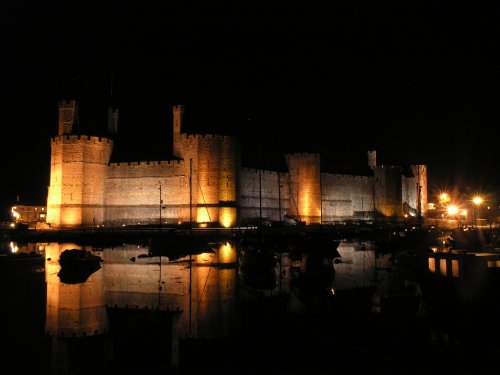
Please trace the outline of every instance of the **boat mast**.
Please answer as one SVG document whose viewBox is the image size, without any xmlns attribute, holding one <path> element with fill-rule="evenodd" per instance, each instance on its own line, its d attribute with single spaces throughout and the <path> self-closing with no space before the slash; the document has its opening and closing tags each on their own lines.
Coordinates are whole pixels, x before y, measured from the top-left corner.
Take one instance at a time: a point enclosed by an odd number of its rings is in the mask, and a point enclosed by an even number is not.
<svg viewBox="0 0 500 375">
<path fill-rule="evenodd" d="M 189 256 L 189 333 L 191 336 L 192 330 L 192 251 L 190 251 Z M 190 201 L 189 207 L 190 211 L 190 233 L 191 235 L 193 223 L 192 218 L 192 159 L 190 159 L 189 183 L 190 195 L 189 201 Z"/>
<path fill-rule="evenodd" d="M 189 221 L 190 225 L 190 233 L 192 230 L 192 159 L 190 159 L 189 181 L 189 207 L 190 217 Z"/>
<path fill-rule="evenodd" d="M 418 222 L 421 229 L 422 223 L 421 204 L 421 192 L 420 173 L 420 165 L 417 165 L 417 195 L 418 193 L 417 200 L 417 206 Z"/>
<path fill-rule="evenodd" d="M 278 173 L 278 207 L 279 213 L 278 211 L 279 221 L 279 227 L 281 230 L 282 225 L 281 212 L 281 178 L 279 170 Z"/>
<path fill-rule="evenodd" d="M 259 222 L 260 230 L 262 233 L 262 201 L 261 176 L 262 171 L 259 167 Z"/>
<path fill-rule="evenodd" d="M 162 222 L 162 190 L 161 181 L 159 181 L 159 191 L 160 195 L 159 206 L 159 227 L 161 230 Z"/>
<path fill-rule="evenodd" d="M 322 216 L 323 208 L 323 196 L 322 191 L 323 193 L 322 184 L 321 163 L 321 157 L 320 159 L 319 164 L 319 168 L 320 186 L 320 231 L 322 230 L 323 224 L 323 214 Z"/>
</svg>

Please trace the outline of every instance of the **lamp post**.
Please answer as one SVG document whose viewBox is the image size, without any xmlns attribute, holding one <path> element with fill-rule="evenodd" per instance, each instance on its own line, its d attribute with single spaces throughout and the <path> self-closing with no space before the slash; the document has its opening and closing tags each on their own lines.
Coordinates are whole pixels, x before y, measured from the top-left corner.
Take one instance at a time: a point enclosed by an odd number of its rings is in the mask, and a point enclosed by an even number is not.
<svg viewBox="0 0 500 375">
<path fill-rule="evenodd" d="M 472 201 L 475 206 L 476 206 L 474 212 L 474 220 L 476 229 L 478 227 L 477 223 L 478 223 L 479 216 L 479 212 L 480 206 L 483 202 L 483 198 L 479 196 L 476 196 L 472 198 Z"/>
</svg>

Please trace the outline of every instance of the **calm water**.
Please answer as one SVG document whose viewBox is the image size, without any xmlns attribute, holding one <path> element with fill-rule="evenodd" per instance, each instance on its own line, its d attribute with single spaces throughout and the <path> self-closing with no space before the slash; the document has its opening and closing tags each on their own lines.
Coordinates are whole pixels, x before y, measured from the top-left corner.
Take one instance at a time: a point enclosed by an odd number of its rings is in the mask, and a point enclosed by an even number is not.
<svg viewBox="0 0 500 375">
<path fill-rule="evenodd" d="M 497 317 L 496 290 L 484 297 L 477 289 L 455 295 L 441 283 L 429 284 L 399 270 L 394 254 L 386 253 L 367 242 L 341 242 L 338 249 L 341 262 L 304 255 L 278 254 L 278 262 L 272 267 L 261 267 L 245 263 L 245 254 L 230 243 L 222 244 L 212 252 L 174 259 L 163 257 L 146 257 L 149 248 L 129 243 L 113 248 L 85 248 L 103 258 L 102 266 L 83 282 L 68 284 L 60 280 L 58 257 L 66 249 L 79 247 L 72 243 L 2 244 L 2 253 L 35 251 L 44 254 L 45 261 L 40 265 L 3 273 L 0 280 L 2 343 L 0 368 L 2 374 L 47 374 L 142 373 L 148 371 L 167 373 L 210 373 L 253 374 L 265 371 L 277 373 L 357 373 L 363 371 L 404 374 L 453 373 L 494 373 L 500 358 L 500 343 Z M 442 277 L 461 279 L 450 263 L 450 276 L 441 270 Z M 429 271 L 430 262 L 415 265 Z"/>
</svg>

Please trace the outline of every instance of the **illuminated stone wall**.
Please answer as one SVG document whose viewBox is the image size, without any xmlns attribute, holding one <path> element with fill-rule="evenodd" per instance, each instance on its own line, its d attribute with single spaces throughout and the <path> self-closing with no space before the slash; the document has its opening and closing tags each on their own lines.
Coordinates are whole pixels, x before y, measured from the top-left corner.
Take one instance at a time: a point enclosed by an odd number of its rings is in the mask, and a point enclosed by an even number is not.
<svg viewBox="0 0 500 375">
<path fill-rule="evenodd" d="M 281 212 L 281 221 L 289 210 L 289 195 L 288 174 L 273 171 L 243 168 L 241 172 L 240 214 L 242 223 L 253 221 L 257 222 L 260 217 L 260 207 L 262 207 L 262 218 L 275 221 L 279 221 Z M 281 205 L 279 199 L 281 196 Z"/>
<path fill-rule="evenodd" d="M 47 203 L 47 221 L 55 226 L 98 225 L 104 223 L 104 197 L 108 166 L 114 142 L 106 138 L 70 135 L 60 135 L 51 140 L 51 172 Z"/>
<path fill-rule="evenodd" d="M 427 169 L 427 165 L 411 165 L 411 168 L 415 177 L 415 182 L 416 182 L 414 186 L 420 187 L 421 213 L 425 216 L 427 215 L 428 205 L 428 188 Z M 418 196 L 418 191 L 417 189 L 415 196 L 419 197 Z"/>
<path fill-rule="evenodd" d="M 290 179 L 289 178 L 290 190 L 290 214 L 301 221 L 305 221 L 308 224 L 315 223 L 319 223 L 321 219 L 321 187 L 320 158 L 319 154 L 314 154 L 301 153 L 297 154 L 289 154 L 285 155 L 288 167 Z"/>
<path fill-rule="evenodd" d="M 402 189 L 403 211 L 412 216 L 418 216 L 419 191 L 420 189 L 420 202 L 421 214 L 426 217 L 427 213 L 427 167 L 424 165 L 411 165 L 412 176 L 402 176 Z"/>
<path fill-rule="evenodd" d="M 384 165 L 373 168 L 375 179 L 375 208 L 378 213 L 385 217 L 389 217 L 394 218 L 403 216 L 402 187 L 402 172 L 401 167 L 397 166 Z"/>
<path fill-rule="evenodd" d="M 189 200 L 188 178 L 185 171 L 185 161 L 180 161 L 165 161 L 145 162 L 113 163 L 109 165 L 106 187 L 105 206 L 106 210 L 105 221 L 106 225 L 160 224 L 160 208 L 162 223 L 175 223 L 189 219 L 188 199 Z M 162 203 L 160 207 L 160 187 Z"/>
<path fill-rule="evenodd" d="M 186 174 L 189 178 L 191 170 L 191 194 L 193 206 L 193 219 L 198 222 L 217 222 L 224 226 L 231 226 L 235 224 L 237 211 L 236 207 L 239 182 L 240 166 L 240 145 L 238 140 L 232 137 L 216 135 L 193 135 L 181 134 L 180 139 L 181 145 L 180 149 L 185 162 Z M 190 160 L 193 164 L 190 170 Z"/>
<path fill-rule="evenodd" d="M 354 219 L 359 220 L 367 220 L 373 218 L 374 206 L 374 178 L 370 176 L 359 176 L 339 174 L 332 174 L 322 173 L 322 211 L 323 209 L 322 219 L 324 223 L 334 221 Z"/>
</svg>

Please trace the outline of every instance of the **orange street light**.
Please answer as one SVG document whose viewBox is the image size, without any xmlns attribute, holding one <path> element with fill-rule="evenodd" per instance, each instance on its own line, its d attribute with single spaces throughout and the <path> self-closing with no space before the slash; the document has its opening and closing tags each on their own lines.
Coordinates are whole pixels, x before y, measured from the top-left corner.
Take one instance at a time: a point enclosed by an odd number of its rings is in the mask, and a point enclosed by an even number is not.
<svg viewBox="0 0 500 375">
<path fill-rule="evenodd" d="M 484 201 L 482 197 L 480 196 L 474 196 L 472 199 L 473 204 L 476 206 L 476 210 L 474 212 L 474 218 L 476 229 L 477 227 L 477 223 L 479 219 L 479 210 L 480 206 L 483 202 Z"/>
<path fill-rule="evenodd" d="M 472 198 L 472 202 L 477 206 L 483 203 L 483 198 L 479 196 L 476 196 Z"/>
<path fill-rule="evenodd" d="M 447 211 L 449 215 L 455 215 L 459 212 L 459 208 L 457 206 L 451 205 L 449 207 L 448 205 Z"/>
</svg>

